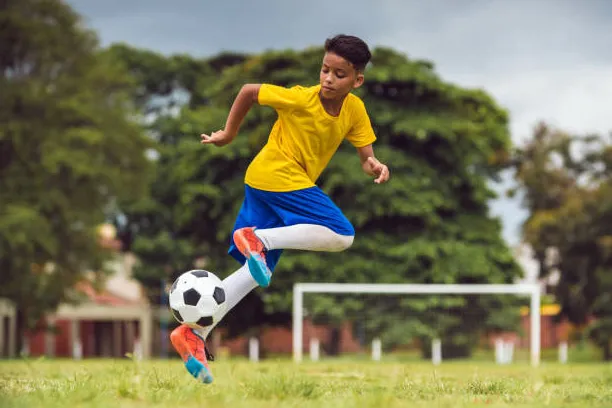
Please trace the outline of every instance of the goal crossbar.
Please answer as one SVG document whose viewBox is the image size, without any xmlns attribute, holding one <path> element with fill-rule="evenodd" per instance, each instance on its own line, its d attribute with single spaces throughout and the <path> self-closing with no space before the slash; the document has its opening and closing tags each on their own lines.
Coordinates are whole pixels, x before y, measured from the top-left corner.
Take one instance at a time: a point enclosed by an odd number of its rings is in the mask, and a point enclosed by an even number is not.
<svg viewBox="0 0 612 408">
<path fill-rule="evenodd" d="M 294 361 L 298 362 L 302 361 L 303 347 L 303 299 L 304 293 L 351 293 L 358 294 L 362 293 L 371 294 L 518 294 L 530 295 L 530 350 L 531 362 L 532 366 L 538 366 L 540 361 L 540 286 L 536 284 L 364 284 L 342 283 L 295 283 L 293 290 L 293 353 Z"/>
</svg>

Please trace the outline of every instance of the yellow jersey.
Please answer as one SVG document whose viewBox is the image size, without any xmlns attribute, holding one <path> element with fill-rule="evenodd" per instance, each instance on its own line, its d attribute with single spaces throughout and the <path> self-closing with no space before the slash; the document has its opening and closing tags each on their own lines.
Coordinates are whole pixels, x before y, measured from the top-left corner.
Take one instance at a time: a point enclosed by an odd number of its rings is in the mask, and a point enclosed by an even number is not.
<svg viewBox="0 0 612 408">
<path fill-rule="evenodd" d="M 245 183 L 251 187 L 262 190 L 276 192 L 287 192 L 312 187 L 344 139 L 348 140 L 354 147 L 362 147 L 372 144 L 376 139 L 365 106 L 359 97 L 349 93 L 345 98 L 339 116 L 333 116 L 326 112 L 319 98 L 320 85 L 309 87 L 296 86 L 288 88 L 263 83 L 259 91 L 258 100 L 259 104 L 273 107 L 277 111 L 278 117 L 270 133 L 267 143 L 249 165 L 245 177 Z"/>
</svg>

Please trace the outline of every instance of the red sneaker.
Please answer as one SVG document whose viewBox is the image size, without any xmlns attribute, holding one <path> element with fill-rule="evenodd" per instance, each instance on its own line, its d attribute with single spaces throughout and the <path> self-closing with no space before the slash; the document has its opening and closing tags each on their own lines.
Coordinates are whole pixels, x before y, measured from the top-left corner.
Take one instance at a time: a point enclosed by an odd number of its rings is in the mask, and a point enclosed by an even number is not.
<svg viewBox="0 0 612 408">
<path fill-rule="evenodd" d="M 207 349 L 204 339 L 196 331 L 185 325 L 181 325 L 172 331 L 170 338 L 172 344 L 182 359 L 188 372 L 194 377 L 205 383 L 212 383 L 213 379 L 210 369 L 208 365 L 208 360 L 214 361 L 214 357 Z"/>
</svg>

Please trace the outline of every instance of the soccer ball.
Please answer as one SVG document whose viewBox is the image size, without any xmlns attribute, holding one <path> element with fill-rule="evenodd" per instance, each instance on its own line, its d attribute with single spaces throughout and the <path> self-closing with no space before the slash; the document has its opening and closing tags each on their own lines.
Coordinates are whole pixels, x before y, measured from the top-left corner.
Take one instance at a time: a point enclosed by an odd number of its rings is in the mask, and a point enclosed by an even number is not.
<svg viewBox="0 0 612 408">
<path fill-rule="evenodd" d="M 176 320 L 193 328 L 204 328 L 218 323 L 224 314 L 227 306 L 224 286 L 222 281 L 213 273 L 205 270 L 192 270 L 184 273 L 176 279 L 171 288 L 169 294 L 169 303 L 171 311 Z"/>
</svg>

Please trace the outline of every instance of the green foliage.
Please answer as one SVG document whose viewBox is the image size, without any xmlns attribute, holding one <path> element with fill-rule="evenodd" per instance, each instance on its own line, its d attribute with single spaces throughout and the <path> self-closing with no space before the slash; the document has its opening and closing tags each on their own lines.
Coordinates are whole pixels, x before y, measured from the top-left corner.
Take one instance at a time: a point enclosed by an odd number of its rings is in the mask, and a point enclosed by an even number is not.
<svg viewBox="0 0 612 408">
<path fill-rule="evenodd" d="M 603 350 L 603 355 L 606 360 L 612 359 L 610 340 L 612 336 L 612 309 L 610 305 L 612 289 L 612 227 L 612 210 L 611 145 L 608 138 L 594 135 L 583 136 L 571 135 L 552 129 L 541 123 L 535 130 L 533 137 L 517 152 L 516 159 L 517 167 L 516 178 L 525 194 L 524 204 L 530 213 L 523 227 L 525 240 L 534 248 L 536 257 L 541 265 L 540 273 L 543 278 L 554 272 L 559 274 L 559 280 L 552 290 L 561 306 L 560 318 L 567 318 L 572 323 L 580 327 L 587 326 L 586 334 Z"/>
<path fill-rule="evenodd" d="M 17 0 L 5 2 L 0 15 L 0 137 L 0 295 L 16 302 L 19 310 L 30 326 L 45 312 L 53 309 L 70 295 L 70 289 L 90 270 L 101 274 L 106 252 L 99 244 L 96 230 L 116 201 L 138 197 L 146 184 L 143 179 L 148 163 L 143 152 L 150 144 L 135 121 L 136 114 L 131 101 L 133 82 L 118 62 L 99 49 L 95 35 L 81 27 L 81 20 L 69 7 L 60 1 Z"/>
<path fill-rule="evenodd" d="M 237 329 L 237 318 L 255 325 L 272 320 L 288 322 L 293 283 L 304 282 L 512 283 L 521 273 L 501 238 L 499 221 L 489 216 L 487 202 L 494 195 L 487 185 L 487 179 L 496 175 L 508 156 L 510 141 L 507 128 L 507 114 L 483 91 L 462 89 L 439 78 L 428 61 L 412 61 L 390 49 L 375 49 L 372 68 L 366 72 L 366 85 L 355 92 L 364 99 L 379 139 L 375 147 L 378 157 L 389 165 L 393 179 L 385 186 L 376 185 L 361 172 L 357 155 L 349 144 L 343 144 L 318 183 L 338 204 L 357 228 L 356 244 L 344 253 L 324 254 L 286 251 L 280 262 L 269 290 L 257 291 L 230 314 L 225 324 Z M 165 95 L 187 93 L 186 102 L 178 114 L 159 113 L 150 129 L 162 143 L 150 199 L 127 211 L 134 242 L 133 247 L 143 262 L 137 276 L 145 282 L 170 281 L 192 265 L 195 258 L 206 258 L 206 267 L 224 277 L 239 265 L 226 254 L 231 229 L 243 197 L 243 175 L 250 160 L 264 144 L 276 115 L 270 108 L 254 107 L 247 117 L 235 142 L 223 148 L 204 147 L 199 144 L 199 133 L 221 129 L 233 99 L 243 84 L 265 82 L 288 86 L 296 84 L 308 85 L 316 83 L 322 52 L 320 48 L 268 52 L 258 55 L 225 55 L 201 60 L 153 55 L 149 52 L 116 46 L 109 52 L 122 55 L 132 73 L 149 92 L 145 106 Z M 438 297 L 383 305 L 409 315 L 416 310 L 429 313 L 420 320 L 431 329 L 415 331 L 409 321 L 395 321 L 395 331 L 405 337 L 431 338 L 433 326 L 446 341 L 459 342 L 465 347 L 460 354 L 467 354 L 482 330 L 508 328 L 516 321 L 517 314 L 493 296 L 463 299 L 452 307 L 452 318 L 442 320 L 441 313 L 449 310 Z M 352 306 L 341 302 L 326 303 L 322 297 L 318 308 L 341 319 Z M 468 324 L 460 318 L 468 312 L 480 316 Z M 155 89 L 156 77 L 174 88 Z M 158 284 L 151 288 L 152 299 L 159 296 Z M 505 319 L 490 317 L 504 309 Z M 193 67 L 198 67 L 198 77 L 193 81 Z M 466 332 L 470 341 L 461 338 Z"/>
</svg>

